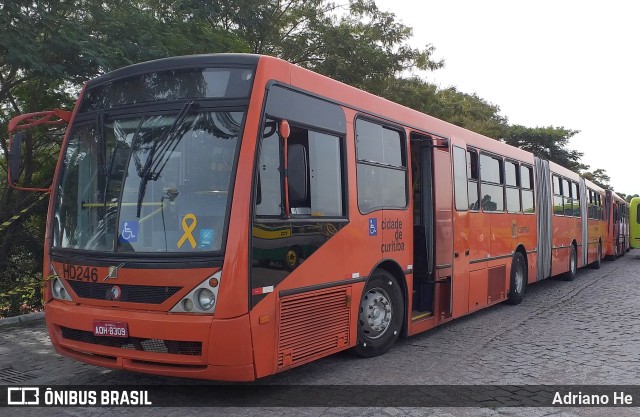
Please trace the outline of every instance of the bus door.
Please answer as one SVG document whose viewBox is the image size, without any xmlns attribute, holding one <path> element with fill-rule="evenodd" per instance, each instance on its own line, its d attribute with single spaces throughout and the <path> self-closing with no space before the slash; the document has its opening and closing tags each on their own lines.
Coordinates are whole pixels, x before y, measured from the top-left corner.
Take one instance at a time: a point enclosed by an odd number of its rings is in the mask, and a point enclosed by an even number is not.
<svg viewBox="0 0 640 417">
<path fill-rule="evenodd" d="M 452 254 L 451 211 L 451 172 L 448 148 L 445 140 L 431 135 L 412 133 L 411 138 L 412 168 L 414 211 L 414 274 L 413 291 L 414 297 L 412 317 L 413 321 L 434 315 L 437 320 L 451 317 L 451 258 Z"/>
</svg>

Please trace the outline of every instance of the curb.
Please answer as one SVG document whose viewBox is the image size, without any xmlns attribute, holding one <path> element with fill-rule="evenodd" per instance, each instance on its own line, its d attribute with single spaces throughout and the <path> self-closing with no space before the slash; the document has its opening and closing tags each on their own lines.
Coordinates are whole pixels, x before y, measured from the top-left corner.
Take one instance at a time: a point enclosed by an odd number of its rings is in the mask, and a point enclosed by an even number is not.
<svg viewBox="0 0 640 417">
<path fill-rule="evenodd" d="M 26 314 L 18 316 L 5 318 L 0 318 L 0 327 L 7 325 L 19 324 L 36 321 L 44 319 L 46 313 L 42 312 L 36 312 L 34 313 Z"/>
</svg>

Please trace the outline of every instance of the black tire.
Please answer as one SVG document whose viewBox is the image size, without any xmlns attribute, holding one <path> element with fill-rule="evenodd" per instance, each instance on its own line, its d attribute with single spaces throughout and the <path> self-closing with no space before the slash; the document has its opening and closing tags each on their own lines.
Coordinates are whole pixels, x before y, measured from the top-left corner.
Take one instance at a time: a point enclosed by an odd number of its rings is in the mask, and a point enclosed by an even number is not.
<svg viewBox="0 0 640 417">
<path fill-rule="evenodd" d="M 569 270 L 562 276 L 563 280 L 568 281 L 572 281 L 576 278 L 577 274 L 577 254 L 576 247 L 573 245 L 570 246 Z"/>
<path fill-rule="evenodd" d="M 596 260 L 589 266 L 593 269 L 600 269 L 602 261 L 602 247 L 600 241 L 598 244 L 598 250 Z"/>
<path fill-rule="evenodd" d="M 507 300 L 509 304 L 516 305 L 521 303 L 525 295 L 528 278 L 525 257 L 519 252 L 515 252 L 512 261 L 510 276 L 510 286 Z"/>
<path fill-rule="evenodd" d="M 399 337 L 404 319 L 405 306 L 402 291 L 396 279 L 388 272 L 384 270 L 376 270 L 369 279 L 365 288 L 360 302 L 358 320 L 358 339 L 353 351 L 363 357 L 373 357 L 383 354 L 389 350 Z"/>
</svg>

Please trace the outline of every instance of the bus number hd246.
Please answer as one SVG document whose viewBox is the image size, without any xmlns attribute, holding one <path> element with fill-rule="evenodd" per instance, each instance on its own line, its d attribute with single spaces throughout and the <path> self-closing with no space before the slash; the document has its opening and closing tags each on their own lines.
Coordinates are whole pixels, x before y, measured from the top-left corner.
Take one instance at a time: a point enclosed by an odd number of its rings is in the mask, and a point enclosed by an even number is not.
<svg viewBox="0 0 640 417">
<path fill-rule="evenodd" d="M 86 267 L 77 265 L 63 264 L 63 278 L 67 279 L 83 281 L 89 282 L 87 281 L 97 282 L 98 278 L 97 268 Z"/>
</svg>

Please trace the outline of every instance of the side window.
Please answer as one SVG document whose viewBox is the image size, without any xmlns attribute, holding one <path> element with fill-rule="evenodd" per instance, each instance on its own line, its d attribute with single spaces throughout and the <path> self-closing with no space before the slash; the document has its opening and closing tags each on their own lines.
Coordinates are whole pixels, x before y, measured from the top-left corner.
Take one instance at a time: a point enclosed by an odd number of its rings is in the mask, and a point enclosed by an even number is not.
<svg viewBox="0 0 640 417">
<path fill-rule="evenodd" d="M 468 190 L 469 210 L 473 210 L 475 211 L 480 210 L 478 189 L 479 183 L 478 156 L 477 151 L 470 149 L 467 152 L 467 168 L 468 186 Z"/>
<path fill-rule="evenodd" d="M 292 175 L 292 158 L 303 162 L 297 165 L 299 171 L 294 174 L 302 179 L 303 189 L 307 190 L 306 195 L 293 195 L 292 187 L 289 188 L 290 215 L 297 217 L 303 216 L 322 217 L 340 217 L 346 215 L 343 201 L 342 138 L 328 134 L 292 126 L 288 142 L 288 150 L 290 157 L 289 170 Z M 281 173 L 282 141 L 277 133 L 277 121 L 267 120 L 260 149 L 257 178 L 256 208 L 255 213 L 258 217 L 281 216 L 283 212 L 283 187 Z"/>
<path fill-rule="evenodd" d="M 482 197 L 480 204 L 483 211 L 493 212 L 500 211 L 504 211 L 504 196 L 502 160 L 488 155 L 480 154 L 480 170 L 481 192 Z"/>
<path fill-rule="evenodd" d="M 594 193 L 590 188 L 588 191 L 588 215 L 589 219 L 594 219 Z"/>
<path fill-rule="evenodd" d="M 280 150 L 281 141 L 276 129 L 277 124 L 275 120 L 267 120 L 265 124 L 265 129 L 260 146 L 260 151 L 259 161 L 257 169 L 257 190 L 255 214 L 258 216 L 282 216 L 282 209 L 281 176 L 280 170 L 281 162 Z"/>
<path fill-rule="evenodd" d="M 365 213 L 382 208 L 405 208 L 407 204 L 406 187 L 406 155 L 404 135 L 398 131 L 359 118 L 356 122 L 357 181 L 358 193 L 358 204 L 361 212 Z"/>
<path fill-rule="evenodd" d="M 520 165 L 520 180 L 522 189 L 521 192 L 522 205 L 522 209 L 524 213 L 534 213 L 535 209 L 534 209 L 533 178 L 532 172 L 532 168 L 528 166 Z"/>
<path fill-rule="evenodd" d="M 453 147 L 454 171 L 455 195 L 455 206 L 457 211 L 467 211 L 469 207 L 468 194 L 467 166 L 466 153 L 464 149 L 457 147 Z"/>
<path fill-rule="evenodd" d="M 564 200 L 564 205 L 563 203 L 564 211 L 564 216 L 573 216 L 573 197 L 572 190 L 567 179 L 562 179 L 562 185 Z"/>
<path fill-rule="evenodd" d="M 305 156 L 308 162 L 306 169 L 302 174 L 306 176 L 308 193 L 305 199 L 296 198 L 292 194 L 292 187 L 289 188 L 289 196 L 291 215 L 310 215 L 314 217 L 340 217 L 344 215 L 343 198 L 342 163 L 342 139 L 332 135 L 295 127 L 292 126 L 288 142 L 289 154 L 292 158 L 295 154 L 291 150 L 297 147 L 301 155 Z M 289 164 L 289 174 L 292 175 L 292 160 Z"/>
<path fill-rule="evenodd" d="M 576 217 L 581 217 L 580 208 L 580 196 L 578 188 L 578 184 L 576 182 L 572 182 L 571 185 L 573 200 L 573 216 Z"/>
<path fill-rule="evenodd" d="M 508 212 L 520 212 L 521 210 L 520 194 L 518 176 L 518 167 L 516 163 L 508 161 L 505 161 L 506 206 Z"/>
<path fill-rule="evenodd" d="M 598 193 L 596 197 L 597 201 L 597 205 L 596 218 L 600 220 L 605 220 L 604 215 L 604 211 L 602 207 L 602 201 L 601 194 Z"/>
<path fill-rule="evenodd" d="M 561 179 L 553 174 L 552 181 L 553 179 L 553 190 L 554 198 L 553 196 L 554 214 L 557 215 L 563 215 L 564 213 L 563 201 L 561 184 Z"/>
</svg>

